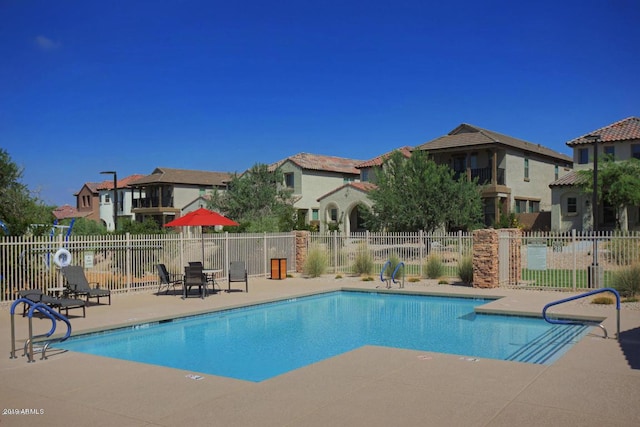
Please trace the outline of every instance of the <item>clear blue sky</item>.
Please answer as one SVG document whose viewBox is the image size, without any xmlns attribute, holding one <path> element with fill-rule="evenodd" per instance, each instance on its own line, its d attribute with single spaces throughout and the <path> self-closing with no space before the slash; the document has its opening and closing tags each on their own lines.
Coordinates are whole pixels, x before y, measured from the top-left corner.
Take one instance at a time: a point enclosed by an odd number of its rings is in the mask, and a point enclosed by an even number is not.
<svg viewBox="0 0 640 427">
<path fill-rule="evenodd" d="M 47 203 L 76 205 L 73 195 L 85 183 L 110 178 L 98 172 L 115 169 L 121 178 L 134 173 L 149 174 L 157 166 L 241 173 L 256 163 L 271 163 L 302 151 L 365 160 L 404 145 L 414 146 L 445 134 L 463 122 L 536 143 L 570 155 L 566 142 L 591 130 L 640 113 L 640 4 L 637 0 L 443 1 L 340 1 L 270 0 L 266 1 L 168 0 L 140 1 L 0 0 L 0 145 L 24 171 L 23 181 Z"/>
</svg>

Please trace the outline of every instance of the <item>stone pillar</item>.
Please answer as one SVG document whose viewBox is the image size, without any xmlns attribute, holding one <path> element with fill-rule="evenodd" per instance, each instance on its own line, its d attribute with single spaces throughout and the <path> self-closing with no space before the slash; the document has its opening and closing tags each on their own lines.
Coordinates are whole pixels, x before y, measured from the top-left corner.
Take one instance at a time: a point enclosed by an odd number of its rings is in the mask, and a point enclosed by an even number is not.
<svg viewBox="0 0 640 427">
<path fill-rule="evenodd" d="M 303 271 L 305 261 L 307 256 L 307 252 L 308 244 L 310 237 L 310 233 L 307 231 L 302 230 L 302 231 L 295 231 L 296 246 L 296 250 L 295 271 L 298 273 L 302 273 Z"/>
<path fill-rule="evenodd" d="M 473 232 L 473 287 L 478 288 L 494 288 L 499 286 L 499 268 L 498 257 L 499 241 L 497 231 L 493 229 L 482 229 Z"/>
<path fill-rule="evenodd" d="M 522 268 L 521 261 L 522 230 L 515 228 L 513 229 L 499 229 L 501 230 L 490 229 L 476 230 L 473 234 L 473 287 L 482 288 L 495 288 L 500 286 L 500 272 L 501 268 L 500 263 L 508 263 L 504 268 L 504 281 L 503 285 L 516 285 L 520 281 Z M 500 255 L 500 235 L 503 234 L 503 239 L 507 239 L 507 246 L 508 254 Z"/>
</svg>

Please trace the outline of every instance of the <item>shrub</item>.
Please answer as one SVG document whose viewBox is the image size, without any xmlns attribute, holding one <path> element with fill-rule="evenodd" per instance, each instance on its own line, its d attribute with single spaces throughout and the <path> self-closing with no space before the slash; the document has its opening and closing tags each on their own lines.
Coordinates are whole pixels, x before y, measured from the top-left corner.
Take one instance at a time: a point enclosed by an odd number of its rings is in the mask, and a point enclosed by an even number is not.
<svg viewBox="0 0 640 427">
<path fill-rule="evenodd" d="M 432 279 L 436 279 L 440 277 L 444 274 L 444 265 L 440 256 L 436 254 L 430 254 L 427 259 L 427 261 L 423 268 L 423 273 L 427 278 Z"/>
<path fill-rule="evenodd" d="M 612 279 L 613 282 L 612 287 L 616 289 L 624 297 L 634 297 L 640 293 L 640 263 L 638 263 L 614 272 Z"/>
<path fill-rule="evenodd" d="M 367 277 L 364 277 L 360 280 L 365 281 L 374 281 L 374 278 L 370 276 L 365 276 Z"/>
<path fill-rule="evenodd" d="M 367 249 L 366 245 L 360 244 L 357 249 L 356 256 L 353 268 L 354 273 L 360 275 L 368 275 L 372 274 L 374 268 L 374 264 L 373 259 L 371 253 Z"/>
<path fill-rule="evenodd" d="M 321 276 L 325 272 L 328 265 L 328 257 L 326 251 L 322 248 L 318 246 L 312 246 L 309 250 L 307 257 L 304 263 L 303 270 L 305 275 L 309 277 L 317 277 Z"/>
<path fill-rule="evenodd" d="M 468 256 L 463 256 L 458 263 L 458 275 L 463 283 L 470 284 L 473 282 L 473 262 L 472 257 Z"/>
<path fill-rule="evenodd" d="M 600 297 L 595 297 L 591 302 L 592 304 L 607 305 L 613 304 L 614 302 L 613 298 L 612 298 L 608 296 L 598 296 Z"/>
</svg>

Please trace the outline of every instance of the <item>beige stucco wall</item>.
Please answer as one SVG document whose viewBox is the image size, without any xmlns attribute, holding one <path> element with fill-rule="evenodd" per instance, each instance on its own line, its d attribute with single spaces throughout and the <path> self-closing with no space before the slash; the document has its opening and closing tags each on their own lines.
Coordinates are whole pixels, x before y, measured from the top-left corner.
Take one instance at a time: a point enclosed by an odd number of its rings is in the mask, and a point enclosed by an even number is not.
<svg viewBox="0 0 640 427">
<path fill-rule="evenodd" d="M 580 231 L 587 231 L 592 230 L 591 195 L 583 195 L 578 188 L 571 187 L 561 187 L 552 189 L 552 201 L 553 205 L 551 226 L 553 231 L 567 231 L 573 229 Z M 599 163 L 604 160 L 605 147 L 615 146 L 615 161 L 629 160 L 632 156 L 632 146 L 640 143 L 639 139 L 628 141 L 618 141 L 610 143 L 598 143 L 598 157 Z M 581 145 L 573 147 L 574 170 L 593 170 L 593 144 L 588 145 Z M 640 230 L 640 207 L 627 207 L 621 214 L 621 219 L 626 225 L 629 230 Z M 566 201 L 567 197 L 578 197 L 578 213 L 574 215 L 568 215 L 566 211 Z M 583 164 L 578 164 L 580 149 L 589 149 L 589 163 Z"/>
<path fill-rule="evenodd" d="M 598 149 L 599 162 L 604 159 L 604 153 L 605 147 L 615 146 L 615 160 L 618 161 L 629 160 L 632 156 L 632 145 L 640 144 L 640 140 L 623 141 L 618 141 L 606 143 L 598 143 Z M 593 144 L 588 144 L 586 145 L 581 145 L 573 147 L 573 153 L 574 167 L 576 170 L 583 169 L 593 169 Z M 587 147 L 589 151 L 589 163 L 583 164 L 579 164 L 579 150 Z"/>
<path fill-rule="evenodd" d="M 173 206 L 182 210 L 186 207 L 190 207 L 194 209 L 188 209 L 193 210 L 197 209 L 190 205 L 194 202 L 193 201 L 201 197 L 200 187 L 189 187 L 177 186 L 179 187 L 174 187 L 173 192 L 174 203 Z M 205 194 L 212 195 L 213 189 L 211 188 L 205 188 Z"/>
<path fill-rule="evenodd" d="M 338 219 L 342 219 L 340 226 L 340 232 L 349 233 L 353 232 L 350 215 L 355 207 L 362 203 L 370 207 L 372 204 L 365 193 L 361 191 L 348 186 L 346 186 L 325 197 L 320 200 L 320 232 L 327 232 L 327 224 L 330 220 L 330 211 L 333 207 L 338 209 Z"/>
<path fill-rule="evenodd" d="M 527 153 L 510 150 L 505 157 L 506 179 L 506 185 L 512 189 L 510 211 L 515 211 L 516 199 L 536 200 L 540 202 L 540 211 L 550 211 L 552 208 L 552 197 L 551 190 L 549 186 L 555 179 L 555 169 L 556 163 L 549 159 Z M 561 178 L 572 170 L 559 165 L 558 170 L 558 178 Z M 525 158 L 529 158 L 529 180 L 525 179 Z"/>
<path fill-rule="evenodd" d="M 307 170 L 303 170 L 291 161 L 287 161 L 280 166 L 283 173 L 293 173 L 294 181 L 294 190 L 293 194 L 297 199 L 293 206 L 297 209 L 301 209 L 308 210 L 306 220 L 307 223 L 312 220 L 312 210 L 316 209 L 320 210 L 320 205 L 319 198 L 339 187 L 345 184 L 345 182 L 343 174 L 331 172 Z M 323 218 L 321 212 L 319 217 L 321 222 Z M 358 175 L 353 175 L 354 179 Z"/>
<path fill-rule="evenodd" d="M 552 231 L 566 232 L 574 229 L 578 231 L 587 231 L 592 229 L 591 197 L 583 194 L 577 188 L 571 187 L 559 187 L 552 190 L 551 226 Z M 567 212 L 567 199 L 570 197 L 576 197 L 577 201 L 577 211 L 574 215 Z"/>
</svg>

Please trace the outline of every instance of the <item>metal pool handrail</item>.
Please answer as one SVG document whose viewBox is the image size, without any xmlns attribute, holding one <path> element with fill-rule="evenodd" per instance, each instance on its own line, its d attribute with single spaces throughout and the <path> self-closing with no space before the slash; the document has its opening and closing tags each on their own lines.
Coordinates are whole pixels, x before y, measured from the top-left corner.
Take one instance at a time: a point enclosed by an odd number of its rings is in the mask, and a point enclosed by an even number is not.
<svg viewBox="0 0 640 427">
<path fill-rule="evenodd" d="M 405 266 L 404 262 L 400 262 L 395 268 L 392 275 L 392 279 L 393 283 L 398 283 L 396 280 L 396 275 L 400 269 L 400 268 Z M 400 283 L 400 288 L 404 288 L 404 278 L 405 280 L 404 267 L 402 270 L 402 280 Z"/>
<path fill-rule="evenodd" d="M 15 342 L 15 323 L 14 319 L 15 313 L 15 308 L 21 303 L 25 304 L 30 307 L 27 314 L 29 321 L 29 336 L 25 343 L 25 354 L 27 355 L 29 363 L 35 362 L 33 355 L 33 338 L 49 337 L 55 333 L 56 327 L 56 320 L 62 321 L 67 325 L 67 330 L 63 338 L 57 341 L 65 341 L 71 334 L 71 325 L 68 318 L 42 303 L 32 301 L 25 298 L 19 298 L 12 304 L 10 309 L 11 321 L 11 359 L 15 359 Z M 52 327 L 47 333 L 34 337 L 32 321 L 34 313 L 37 310 L 52 321 Z M 41 359 L 46 359 L 46 351 L 52 341 L 49 341 L 43 344 Z"/>
<path fill-rule="evenodd" d="M 549 308 L 556 305 L 593 295 L 598 293 L 609 292 L 613 293 L 616 298 L 617 322 L 617 328 L 616 339 L 620 339 L 620 296 L 617 290 L 612 288 L 602 288 L 578 295 L 552 302 L 545 305 L 542 311 L 542 315 L 545 321 L 554 324 L 569 324 L 584 325 L 591 324 L 594 322 L 573 320 L 557 319 L 550 319 L 546 313 Z M 597 326 L 603 329 L 605 335 L 604 338 L 608 337 L 607 331 L 602 324 L 598 323 Z"/>
</svg>

